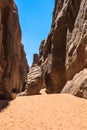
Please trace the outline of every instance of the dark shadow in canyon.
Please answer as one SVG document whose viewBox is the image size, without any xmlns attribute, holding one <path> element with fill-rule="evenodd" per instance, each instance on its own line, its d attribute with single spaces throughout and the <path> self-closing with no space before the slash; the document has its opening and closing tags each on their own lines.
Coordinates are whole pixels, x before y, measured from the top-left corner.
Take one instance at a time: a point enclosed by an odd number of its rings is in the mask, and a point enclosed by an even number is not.
<svg viewBox="0 0 87 130">
<path fill-rule="evenodd" d="M 0 100 L 0 112 L 1 112 L 9 106 L 9 104 L 10 100 Z"/>
</svg>

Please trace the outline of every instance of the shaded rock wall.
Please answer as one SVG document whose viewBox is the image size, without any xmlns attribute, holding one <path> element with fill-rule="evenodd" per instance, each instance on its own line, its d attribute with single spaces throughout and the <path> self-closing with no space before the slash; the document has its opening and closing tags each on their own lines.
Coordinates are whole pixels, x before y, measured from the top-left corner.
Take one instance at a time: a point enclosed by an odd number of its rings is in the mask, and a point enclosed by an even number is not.
<svg viewBox="0 0 87 130">
<path fill-rule="evenodd" d="M 86 67 L 87 67 L 87 53 L 86 55 L 87 51 L 86 49 L 87 47 L 87 1 L 85 0 L 78 0 L 70 4 L 72 5 L 71 8 L 72 6 L 71 10 L 72 9 L 71 15 L 69 12 L 68 17 L 70 19 L 69 26 L 69 28 L 67 32 L 67 37 L 66 54 L 66 70 L 67 78 L 68 80 L 73 78 L 74 75 L 78 72 Z M 72 18 L 76 15 L 75 14 L 77 14 L 76 17 L 76 19 Z"/>
<path fill-rule="evenodd" d="M 23 46 L 21 43 L 21 31 L 19 21 L 18 15 L 18 11 L 16 6 L 13 0 L 0 0 L 0 91 L 2 91 L 2 86 L 3 88 L 3 89 L 9 91 L 16 90 L 20 92 L 22 90 L 22 86 L 27 74 L 28 70 L 28 66 L 27 62 L 26 57 Z"/>
<path fill-rule="evenodd" d="M 52 24 L 50 32 L 46 40 L 42 41 L 39 51 L 40 53 L 40 63 L 43 73 L 43 78 L 45 81 L 45 86 L 47 90 L 48 93 L 62 92 L 61 91 L 68 80 L 72 79 L 75 74 L 80 71 L 86 67 L 87 67 L 87 53 L 86 55 L 87 47 L 87 1 L 85 0 L 55 0 L 55 5 L 54 9 L 53 16 Z"/>
<path fill-rule="evenodd" d="M 37 64 L 38 66 L 39 62 L 39 56 L 36 52 L 34 55 L 33 53 L 33 61 L 32 66 L 35 64 Z"/>
</svg>

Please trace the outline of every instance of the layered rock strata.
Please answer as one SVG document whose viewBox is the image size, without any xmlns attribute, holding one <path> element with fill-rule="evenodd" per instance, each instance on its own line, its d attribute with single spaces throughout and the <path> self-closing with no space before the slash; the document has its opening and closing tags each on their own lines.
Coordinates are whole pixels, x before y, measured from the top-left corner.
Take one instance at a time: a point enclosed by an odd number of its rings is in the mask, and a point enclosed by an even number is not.
<svg viewBox="0 0 87 130">
<path fill-rule="evenodd" d="M 28 70 L 28 66 L 27 62 L 26 57 L 23 46 L 21 43 L 21 31 L 19 21 L 18 15 L 18 11 L 16 6 L 13 0 L 0 0 L 0 92 L 3 92 L 3 95 L 7 98 L 12 98 L 9 96 L 12 91 L 19 92 L 22 90 L 23 84 L 26 78 L 26 77 Z"/>
<path fill-rule="evenodd" d="M 27 74 L 27 78 L 26 82 L 25 91 L 18 94 L 18 96 L 22 96 L 35 95 L 39 94 L 40 91 L 42 87 L 42 71 L 40 66 L 39 65 L 39 59 L 38 54 L 34 54 L 33 57 L 33 62 L 31 68 L 29 69 L 29 73 Z"/>
</svg>

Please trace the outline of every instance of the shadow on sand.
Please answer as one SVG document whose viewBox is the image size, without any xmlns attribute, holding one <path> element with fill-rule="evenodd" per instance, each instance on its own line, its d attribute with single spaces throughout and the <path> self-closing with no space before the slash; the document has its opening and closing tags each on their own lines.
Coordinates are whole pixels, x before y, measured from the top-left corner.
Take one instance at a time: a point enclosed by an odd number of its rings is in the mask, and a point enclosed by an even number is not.
<svg viewBox="0 0 87 130">
<path fill-rule="evenodd" d="M 10 100 L 0 100 L 0 112 L 1 112 L 9 106 L 9 104 Z"/>
<path fill-rule="evenodd" d="M 8 92 L 4 94 L 2 94 L 4 93 L 0 91 L 0 112 L 4 109 L 5 109 L 9 106 L 10 102 L 11 101 L 16 98 L 16 93 L 8 93 Z"/>
</svg>

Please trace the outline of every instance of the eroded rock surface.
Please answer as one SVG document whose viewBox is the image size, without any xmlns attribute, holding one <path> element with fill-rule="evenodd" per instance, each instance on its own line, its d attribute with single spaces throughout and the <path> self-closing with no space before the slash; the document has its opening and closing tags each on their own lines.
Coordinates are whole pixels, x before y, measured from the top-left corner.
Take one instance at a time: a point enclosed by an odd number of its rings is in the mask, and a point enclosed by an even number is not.
<svg viewBox="0 0 87 130">
<path fill-rule="evenodd" d="M 41 67 L 37 64 L 39 64 L 39 59 L 38 54 L 34 54 L 33 57 L 33 62 L 31 68 L 29 69 L 29 73 L 27 74 L 27 78 L 26 82 L 25 91 L 21 93 L 18 94 L 18 96 L 22 96 L 35 95 L 39 94 L 42 87 L 42 72 Z"/>
<path fill-rule="evenodd" d="M 76 96 L 86 98 L 87 100 L 87 68 L 85 68 L 85 69 L 81 71 L 74 76 L 72 80 L 67 82 L 62 91 L 62 93 L 70 93 Z"/>
<path fill-rule="evenodd" d="M 13 0 L 0 0 L 0 91 L 3 91 L 6 98 L 10 98 L 10 92 L 16 90 L 14 91 L 20 92 L 22 90 L 24 79 L 25 81 L 28 70 L 28 66 L 25 53 L 24 52 L 23 45 L 21 43 L 21 31 L 19 21 L 18 15 L 18 11 L 16 6 Z"/>
<path fill-rule="evenodd" d="M 40 67 L 36 64 L 34 66 L 33 64 L 33 68 L 32 66 L 27 76 L 27 82 L 26 89 L 26 93 L 29 95 L 39 94 L 40 89 L 41 91 L 42 83 L 42 72 Z"/>
<path fill-rule="evenodd" d="M 26 85 L 25 90 L 24 92 L 18 94 L 18 96 L 22 96 L 35 95 L 39 94 L 40 91 L 42 87 L 42 72 L 40 67 L 36 64 L 34 64 L 30 69 L 29 73 L 27 75 Z"/>
<path fill-rule="evenodd" d="M 53 14 L 52 26 L 49 34 L 46 40 L 42 41 L 41 45 L 40 46 L 40 64 L 43 71 L 43 78 L 45 83 L 45 87 L 46 87 L 48 93 L 56 93 L 61 92 L 63 88 L 67 81 L 72 79 L 76 73 L 80 72 L 82 70 L 87 67 L 87 24 L 87 0 L 55 0 L 55 6 Z"/>
</svg>

